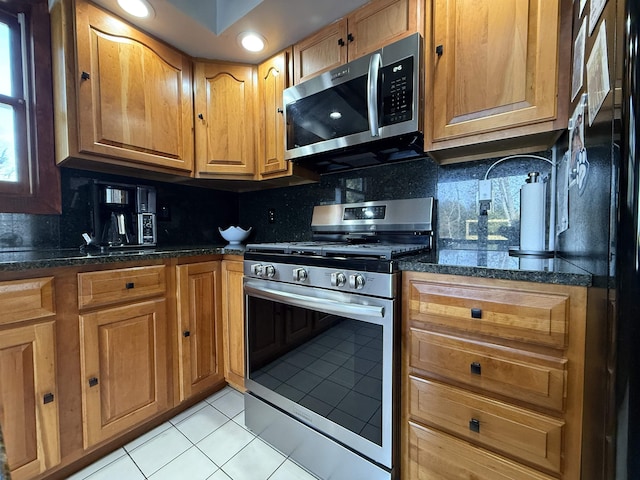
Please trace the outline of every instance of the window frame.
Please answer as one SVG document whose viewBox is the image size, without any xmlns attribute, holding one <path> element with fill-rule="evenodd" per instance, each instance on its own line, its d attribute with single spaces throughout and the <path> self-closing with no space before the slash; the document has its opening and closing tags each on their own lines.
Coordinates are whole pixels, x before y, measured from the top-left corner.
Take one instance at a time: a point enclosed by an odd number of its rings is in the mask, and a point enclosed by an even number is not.
<svg viewBox="0 0 640 480">
<path fill-rule="evenodd" d="M 2 103 L 10 104 L 17 113 L 17 120 L 27 126 L 16 135 L 16 155 L 19 180 L 17 183 L 7 182 L 0 182 L 0 213 L 57 214 L 61 213 L 60 171 L 55 163 L 54 142 L 54 123 L 51 48 L 50 24 L 47 0 L 6 0 L 0 3 L 0 9 L 4 19 L 24 14 L 24 25 L 21 29 L 24 37 L 18 46 L 24 47 L 24 51 L 20 48 L 20 77 L 18 84 L 22 86 L 22 92 L 12 92 L 12 96 L 2 96 Z"/>
</svg>

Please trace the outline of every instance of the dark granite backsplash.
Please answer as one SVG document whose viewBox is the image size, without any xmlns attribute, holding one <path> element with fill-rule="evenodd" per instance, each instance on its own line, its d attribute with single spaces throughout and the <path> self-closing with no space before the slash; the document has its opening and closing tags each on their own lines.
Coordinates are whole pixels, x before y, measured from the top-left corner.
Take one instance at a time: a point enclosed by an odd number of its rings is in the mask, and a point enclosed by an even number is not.
<svg viewBox="0 0 640 480">
<path fill-rule="evenodd" d="M 91 179 L 154 185 L 157 189 L 159 209 L 167 207 L 168 216 L 158 218 L 159 246 L 190 245 L 221 245 L 225 243 L 217 231 L 218 226 L 239 225 L 245 228 L 254 227 L 248 242 L 297 241 L 311 239 L 310 223 L 313 205 L 434 196 L 437 200 L 437 249 L 468 249 L 505 251 L 519 243 L 519 190 L 530 171 L 537 171 L 547 179 L 552 168 L 548 162 L 530 157 L 511 159 L 499 162 L 493 159 L 440 166 L 426 156 L 417 160 L 332 174 L 323 175 L 318 183 L 238 194 L 170 183 L 153 182 L 65 168 L 61 169 L 63 215 L 28 215 L 0 213 L 0 251 L 41 248 L 71 248 L 82 244 L 81 233 L 88 229 L 86 215 L 77 200 L 77 190 Z M 570 228 L 559 237 L 557 246 L 566 256 L 576 256 L 582 267 L 593 274 L 607 270 L 608 226 L 611 198 L 611 160 L 605 147 L 589 150 L 591 169 L 588 188 L 582 196 L 570 190 Z M 486 177 L 491 178 L 493 197 L 488 215 L 480 215 L 477 200 L 478 181 Z M 547 151 L 536 154 L 550 160 L 552 152 Z"/>
</svg>

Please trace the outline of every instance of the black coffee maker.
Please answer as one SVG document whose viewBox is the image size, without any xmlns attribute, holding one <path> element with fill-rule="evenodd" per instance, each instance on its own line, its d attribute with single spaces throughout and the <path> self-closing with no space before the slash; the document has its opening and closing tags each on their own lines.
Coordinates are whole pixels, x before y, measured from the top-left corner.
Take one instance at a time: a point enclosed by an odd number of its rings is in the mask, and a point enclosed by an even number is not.
<svg viewBox="0 0 640 480">
<path fill-rule="evenodd" d="M 91 238 L 91 243 L 110 247 L 133 246 L 151 246 L 156 245 L 156 193 L 154 187 L 112 183 L 105 183 L 96 181 L 91 184 L 91 223 L 92 227 Z"/>
</svg>

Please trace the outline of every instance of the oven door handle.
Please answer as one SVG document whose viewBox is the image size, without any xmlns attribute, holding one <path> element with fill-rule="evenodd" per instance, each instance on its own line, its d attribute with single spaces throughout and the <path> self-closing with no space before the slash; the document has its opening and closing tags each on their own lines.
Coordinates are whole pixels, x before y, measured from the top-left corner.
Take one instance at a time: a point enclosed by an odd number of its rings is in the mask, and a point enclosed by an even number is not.
<svg viewBox="0 0 640 480">
<path fill-rule="evenodd" d="M 245 292 L 257 297 L 296 306 L 322 311 L 326 313 L 334 314 L 344 316 L 367 316 L 380 318 L 384 318 L 384 307 L 345 303 L 327 299 L 318 299 L 302 295 L 265 288 L 257 288 L 246 282 L 244 288 Z"/>
</svg>

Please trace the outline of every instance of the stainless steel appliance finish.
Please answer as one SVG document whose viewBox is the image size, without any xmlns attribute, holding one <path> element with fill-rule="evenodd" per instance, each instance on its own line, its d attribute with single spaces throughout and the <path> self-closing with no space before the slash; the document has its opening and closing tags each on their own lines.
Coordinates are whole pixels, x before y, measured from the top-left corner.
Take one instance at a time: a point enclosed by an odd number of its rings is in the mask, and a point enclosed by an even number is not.
<svg viewBox="0 0 640 480">
<path fill-rule="evenodd" d="M 394 479 L 398 472 L 398 400 L 400 275 L 395 267 L 396 259 L 408 254 L 430 250 L 434 199 L 414 199 L 314 207 L 314 241 L 246 245 L 244 268 L 246 330 L 246 379 L 245 422 L 249 428 L 322 478 L 341 479 Z M 407 212 L 414 212 L 411 220 Z M 334 240 L 323 240 L 327 235 Z"/>
<path fill-rule="evenodd" d="M 368 55 L 290 88 L 284 91 L 284 110 L 286 129 L 285 159 L 297 160 L 331 152 L 331 156 L 325 156 L 304 162 L 307 167 L 323 172 L 370 165 L 402 159 L 422 153 L 422 66 L 422 37 L 418 34 L 414 34 Z M 389 139 L 394 143 L 382 143 Z"/>
</svg>

